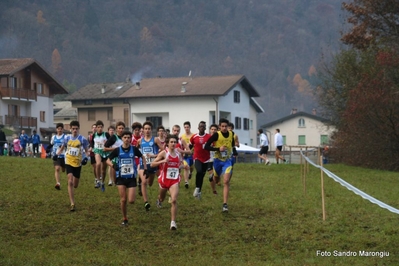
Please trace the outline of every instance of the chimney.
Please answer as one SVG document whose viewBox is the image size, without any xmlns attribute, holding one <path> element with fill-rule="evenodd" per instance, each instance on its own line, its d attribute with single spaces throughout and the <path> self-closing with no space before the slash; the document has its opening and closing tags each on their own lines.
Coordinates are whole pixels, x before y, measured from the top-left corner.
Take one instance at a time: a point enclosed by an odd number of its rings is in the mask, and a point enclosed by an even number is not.
<svg viewBox="0 0 399 266">
<path fill-rule="evenodd" d="M 181 91 L 181 93 L 185 93 L 186 91 L 186 87 L 185 87 L 187 84 L 187 82 L 182 82 Z"/>
<path fill-rule="evenodd" d="M 293 108 L 291 112 L 291 114 L 296 114 L 297 113 L 297 109 L 295 108 Z"/>
<path fill-rule="evenodd" d="M 317 112 L 315 108 L 314 109 L 313 107 L 312 112 L 313 115 L 317 115 Z"/>
<path fill-rule="evenodd" d="M 140 84 L 140 82 L 136 82 L 135 84 L 135 88 L 138 90 L 140 90 L 141 89 Z"/>
<path fill-rule="evenodd" d="M 103 85 L 101 89 L 101 93 L 104 94 L 105 92 L 105 85 Z"/>
</svg>

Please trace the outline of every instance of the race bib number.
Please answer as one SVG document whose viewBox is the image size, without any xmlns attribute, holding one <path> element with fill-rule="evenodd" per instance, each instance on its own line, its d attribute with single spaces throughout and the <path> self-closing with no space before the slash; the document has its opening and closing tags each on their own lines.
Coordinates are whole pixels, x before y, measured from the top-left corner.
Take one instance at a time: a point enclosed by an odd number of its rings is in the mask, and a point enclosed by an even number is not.
<svg viewBox="0 0 399 266">
<path fill-rule="evenodd" d="M 147 157 L 147 155 L 150 156 L 148 155 L 153 155 L 151 154 L 147 153 L 149 154 L 145 154 L 146 164 L 151 164 L 151 162 L 153 162 L 155 158 L 153 157 Z"/>
<path fill-rule="evenodd" d="M 104 143 L 100 142 L 95 142 L 94 148 L 97 149 L 104 149 Z"/>
<path fill-rule="evenodd" d="M 122 164 L 120 170 L 122 175 L 132 175 L 134 173 L 133 168 L 134 167 L 130 164 Z"/>
<path fill-rule="evenodd" d="M 227 157 L 227 151 L 224 151 L 220 152 L 221 157 L 223 158 Z"/>
<path fill-rule="evenodd" d="M 167 171 L 167 179 L 178 179 L 179 175 L 179 169 L 177 168 L 168 168 Z"/>
<path fill-rule="evenodd" d="M 68 150 L 68 152 L 67 153 L 72 156 L 79 156 L 80 152 L 80 148 L 73 147 L 69 147 Z"/>
</svg>

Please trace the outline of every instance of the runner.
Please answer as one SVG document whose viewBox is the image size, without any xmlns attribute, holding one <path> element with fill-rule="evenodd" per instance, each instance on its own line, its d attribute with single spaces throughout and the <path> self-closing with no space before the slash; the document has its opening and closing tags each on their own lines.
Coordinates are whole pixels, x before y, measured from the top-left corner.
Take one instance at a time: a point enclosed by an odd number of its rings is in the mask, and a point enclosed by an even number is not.
<svg viewBox="0 0 399 266">
<path fill-rule="evenodd" d="M 211 135 L 205 132 L 206 128 L 206 123 L 203 121 L 201 121 L 198 126 L 199 133 L 194 134 L 190 139 L 190 143 L 194 149 L 194 155 L 193 155 L 196 172 L 196 187 L 194 191 L 193 196 L 197 198 L 197 199 L 201 199 L 201 192 L 203 183 L 203 179 L 207 171 L 208 167 L 208 163 L 210 159 L 210 154 L 209 150 L 204 149 L 205 144 L 211 136 Z"/>
<path fill-rule="evenodd" d="M 123 142 L 122 139 L 122 132 L 124 131 L 125 127 L 125 126 L 124 122 L 120 121 L 116 123 L 115 127 L 111 126 L 108 128 L 108 132 L 110 135 L 110 137 L 104 145 L 104 151 L 108 153 L 112 152 L 112 151 L 121 146 Z M 110 167 L 109 168 L 109 179 L 108 186 L 113 186 L 111 185 L 115 184 L 116 178 L 116 173 L 114 168 Z M 119 162 L 115 161 L 112 163 L 116 164 Z M 114 134 L 114 133 L 116 127 L 116 134 Z"/>
<path fill-rule="evenodd" d="M 100 120 L 99 119 L 96 123 L 96 132 L 94 133 L 93 138 L 91 143 L 91 147 L 95 147 L 93 151 L 95 155 L 96 167 L 96 183 L 95 188 L 100 188 L 101 186 L 101 191 L 105 191 L 104 181 L 106 176 L 106 172 L 107 164 L 105 163 L 107 159 L 108 153 L 104 151 L 104 146 L 105 142 L 109 139 L 110 136 L 108 132 L 103 132 L 104 123 Z"/>
<path fill-rule="evenodd" d="M 179 191 L 179 184 L 181 179 L 180 174 L 180 170 L 183 166 L 182 163 L 182 159 L 180 153 L 176 150 L 176 146 L 178 142 L 178 135 L 168 135 L 166 139 L 167 149 L 160 152 L 155 160 L 151 163 L 151 167 L 157 167 L 161 166 L 161 174 L 158 178 L 159 188 L 160 186 L 159 192 L 158 199 L 156 203 L 157 207 L 161 208 L 167 192 L 168 190 L 170 192 L 171 200 L 171 217 L 170 230 L 177 230 L 176 220 L 177 210 L 177 199 Z"/>
<path fill-rule="evenodd" d="M 60 190 L 60 171 L 65 172 L 65 154 L 64 150 L 63 150 L 58 153 L 59 149 L 61 148 L 64 143 L 64 140 L 65 136 L 63 132 L 64 127 L 63 123 L 57 123 L 56 126 L 56 135 L 54 135 L 51 139 L 50 143 L 52 146 L 52 155 L 53 163 L 55 170 L 55 176 L 56 182 L 55 189 Z"/>
<path fill-rule="evenodd" d="M 185 186 L 188 190 L 189 184 L 189 180 L 191 179 L 192 173 L 194 167 L 193 162 L 193 158 L 192 154 L 184 154 L 184 164 L 189 166 L 188 170 L 185 166 L 184 170 L 184 174 Z M 184 122 L 184 127 L 185 133 L 182 134 L 180 138 L 186 142 L 188 144 L 190 143 L 190 139 L 193 135 L 193 133 L 191 131 L 191 124 L 189 121 L 185 121 L 187 122 Z"/>
</svg>

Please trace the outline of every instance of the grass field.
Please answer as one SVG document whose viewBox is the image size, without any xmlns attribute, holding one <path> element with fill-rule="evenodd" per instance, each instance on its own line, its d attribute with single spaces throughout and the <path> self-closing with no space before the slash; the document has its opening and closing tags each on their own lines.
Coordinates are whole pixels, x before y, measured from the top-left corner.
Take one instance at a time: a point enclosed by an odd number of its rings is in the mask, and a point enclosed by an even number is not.
<svg viewBox="0 0 399 266">
<path fill-rule="evenodd" d="M 222 213 L 222 187 L 218 187 L 218 196 L 212 195 L 207 178 L 204 182 L 202 201 L 197 201 L 192 195 L 196 177 L 190 180 L 190 189 L 181 188 L 178 201 L 177 231 L 170 231 L 170 205 L 165 203 L 162 209 L 155 208 L 155 201 L 158 190 L 157 183 L 149 189 L 152 207 L 149 213 L 145 211 L 142 199 L 138 197 L 136 203 L 128 206 L 129 227 L 122 227 L 118 193 L 116 187 L 107 187 L 104 193 L 93 187 L 93 176 L 90 166 L 84 166 L 80 184 L 75 194 L 77 211 L 70 213 L 66 179 L 63 173 L 60 192 L 54 189 L 54 173 L 51 159 L 0 157 L 0 225 L 0 265 L 250 265 L 399 265 L 399 244 L 398 216 L 363 199 L 325 176 L 325 188 L 327 220 L 322 221 L 320 181 L 320 170 L 311 167 L 306 180 L 306 196 L 302 184 L 299 165 L 236 164 L 232 181 L 228 213 Z M 338 165 L 325 165 L 328 169 L 355 186 L 374 197 L 394 207 L 399 208 L 397 188 L 398 173 L 363 169 Z M 361 251 L 380 252 L 386 256 L 361 256 Z"/>
</svg>

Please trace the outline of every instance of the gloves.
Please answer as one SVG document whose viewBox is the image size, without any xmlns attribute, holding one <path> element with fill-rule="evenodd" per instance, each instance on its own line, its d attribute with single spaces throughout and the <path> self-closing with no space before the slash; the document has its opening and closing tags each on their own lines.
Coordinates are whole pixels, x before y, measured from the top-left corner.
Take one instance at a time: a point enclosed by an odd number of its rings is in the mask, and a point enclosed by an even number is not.
<svg viewBox="0 0 399 266">
<path fill-rule="evenodd" d="M 119 170 L 119 165 L 117 164 L 113 164 L 113 168 L 115 171 L 119 171 L 120 169 Z"/>
<path fill-rule="evenodd" d="M 86 157 L 82 160 L 81 164 L 84 165 L 86 165 L 88 161 L 88 158 Z"/>
<path fill-rule="evenodd" d="M 55 155 L 52 156 L 52 160 L 55 161 L 57 161 L 58 157 L 59 156 L 55 154 Z"/>
</svg>

